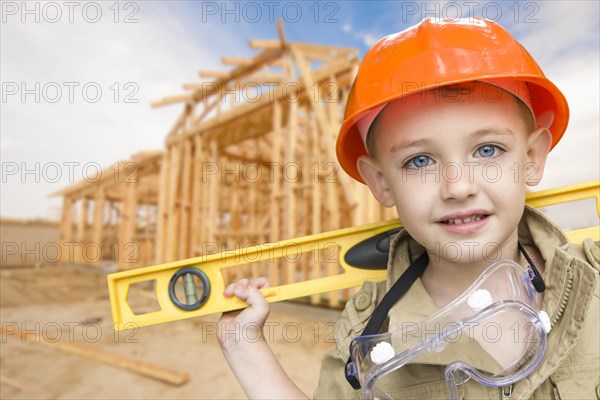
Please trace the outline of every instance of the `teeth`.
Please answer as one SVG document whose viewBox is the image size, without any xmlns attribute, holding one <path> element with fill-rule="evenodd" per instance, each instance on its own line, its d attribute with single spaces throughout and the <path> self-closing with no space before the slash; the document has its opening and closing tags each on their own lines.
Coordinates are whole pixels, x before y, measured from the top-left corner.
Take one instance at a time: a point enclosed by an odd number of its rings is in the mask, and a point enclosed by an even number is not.
<svg viewBox="0 0 600 400">
<path fill-rule="evenodd" d="M 484 216 L 479 214 L 476 215 L 467 217 L 460 219 L 462 218 L 459 218 L 449 219 L 445 222 L 450 225 L 456 224 L 460 224 L 479 221 L 484 218 Z"/>
</svg>

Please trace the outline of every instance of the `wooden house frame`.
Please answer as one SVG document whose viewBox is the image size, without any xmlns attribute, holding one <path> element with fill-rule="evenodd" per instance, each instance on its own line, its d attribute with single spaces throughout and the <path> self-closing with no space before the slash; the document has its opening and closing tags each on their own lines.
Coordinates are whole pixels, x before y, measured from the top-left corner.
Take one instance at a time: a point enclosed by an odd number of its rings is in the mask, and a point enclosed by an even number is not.
<svg viewBox="0 0 600 400">
<path fill-rule="evenodd" d="M 136 182 L 79 183 L 59 193 L 64 196 L 62 240 L 90 240 L 98 244 L 109 236 L 105 231 L 110 228 L 120 247 L 136 240 L 144 229 L 151 238 L 142 246 L 137 262 L 128 263 L 124 251 L 117 257 L 119 269 L 124 269 L 242 248 L 249 245 L 272 242 L 395 217 L 394 209 L 384 209 L 375 201 L 365 186 L 349 178 L 336 163 L 335 144 L 349 90 L 358 68 L 359 54 L 357 49 L 286 41 L 280 24 L 278 40 L 249 40 L 250 48 L 261 50 L 254 57 L 222 57 L 222 63 L 234 66 L 228 71 L 199 71 L 200 77 L 210 79 L 204 82 L 183 84 L 186 94 L 171 96 L 153 103 L 153 107 L 183 104 L 183 111 L 166 136 L 164 152 L 140 155 L 132 160 L 136 167 Z M 339 264 L 316 262 L 306 257 L 301 260 L 279 262 L 274 265 L 252 265 L 227 274 L 226 281 L 246 276 L 267 275 L 273 284 L 337 273 Z M 116 228 L 104 214 L 107 201 L 120 212 Z M 96 205 L 92 222 L 88 223 L 87 215 L 90 201 Z M 140 208 L 152 206 L 156 215 L 141 216 Z M 327 304 L 338 305 L 340 297 L 333 294 L 326 299 Z M 78 218 L 72 215 L 76 198 L 81 204 Z M 88 224 L 91 232 L 85 235 Z"/>
</svg>

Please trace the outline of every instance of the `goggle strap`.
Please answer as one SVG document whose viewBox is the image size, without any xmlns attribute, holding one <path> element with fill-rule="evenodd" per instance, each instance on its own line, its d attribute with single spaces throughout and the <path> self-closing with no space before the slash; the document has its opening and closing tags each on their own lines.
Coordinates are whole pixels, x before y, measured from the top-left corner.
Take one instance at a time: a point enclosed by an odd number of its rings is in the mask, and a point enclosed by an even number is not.
<svg viewBox="0 0 600 400">
<path fill-rule="evenodd" d="M 418 278 L 422 275 L 428 264 L 429 260 L 427 252 L 425 252 L 413 262 L 409 266 L 384 296 L 375 309 L 361 335 L 369 335 L 378 334 L 390 310 L 393 306 L 410 288 Z M 345 372 L 346 379 L 350 384 L 356 390 L 361 388 L 359 381 L 356 367 L 350 355 L 346 363 Z"/>
<path fill-rule="evenodd" d="M 541 293 L 545 291 L 545 283 L 542 277 L 531 258 L 524 248 L 520 242 L 518 242 L 519 249 L 525 258 L 533 272 L 534 276 L 531 281 L 532 284 L 538 293 Z"/>
</svg>

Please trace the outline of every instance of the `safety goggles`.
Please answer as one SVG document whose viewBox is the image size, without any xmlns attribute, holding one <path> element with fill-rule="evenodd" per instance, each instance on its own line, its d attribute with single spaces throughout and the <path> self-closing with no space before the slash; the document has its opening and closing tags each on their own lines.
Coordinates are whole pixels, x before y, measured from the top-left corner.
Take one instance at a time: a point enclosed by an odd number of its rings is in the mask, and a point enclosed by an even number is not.
<svg viewBox="0 0 600 400">
<path fill-rule="evenodd" d="M 392 332 L 373 335 L 365 335 L 354 338 L 350 347 L 351 354 L 365 398 L 396 398 L 399 375 L 405 372 L 401 368 L 411 364 L 445 365 L 444 376 L 448 385 L 450 399 L 458 398 L 458 386 L 472 379 L 486 386 L 499 387 L 510 385 L 524 378 L 536 369 L 543 357 L 546 345 L 546 335 L 550 328 L 550 323 L 545 313 L 539 311 L 536 300 L 538 293 L 532 282 L 538 275 L 531 267 L 524 269 L 511 260 L 499 260 L 489 266 L 465 292 L 444 308 L 427 319 L 415 323 L 405 324 L 399 329 Z"/>
</svg>

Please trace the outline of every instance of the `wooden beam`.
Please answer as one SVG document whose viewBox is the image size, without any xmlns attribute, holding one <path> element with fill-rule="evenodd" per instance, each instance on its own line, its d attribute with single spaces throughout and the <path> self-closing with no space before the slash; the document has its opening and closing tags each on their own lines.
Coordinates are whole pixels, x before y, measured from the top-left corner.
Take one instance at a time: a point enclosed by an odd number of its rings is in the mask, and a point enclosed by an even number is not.
<svg viewBox="0 0 600 400">
<path fill-rule="evenodd" d="M 354 58 L 358 59 L 359 55 L 359 51 L 357 48 L 341 46 L 334 46 L 318 44 L 307 43 L 301 42 L 288 42 L 288 46 L 289 45 L 293 46 L 299 50 L 305 52 L 318 53 L 330 55 L 330 58 L 341 58 L 345 57 L 350 58 Z"/>
<path fill-rule="evenodd" d="M 256 232 L 257 230 L 257 196 L 257 183 L 248 182 L 249 188 L 249 193 L 247 193 L 248 199 L 248 206 L 247 210 L 248 216 L 248 226 L 251 231 Z M 259 271 L 259 267 L 258 263 L 252 263 L 251 267 L 252 271 L 252 277 L 256 277 L 260 276 Z M 256 139 L 254 137 L 252 147 L 253 147 L 252 152 L 256 155 L 258 147 Z M 245 177 L 240 177 L 243 179 Z"/>
<path fill-rule="evenodd" d="M 155 248 L 155 259 L 156 263 L 162 263 L 166 262 L 166 235 L 168 223 L 168 214 L 167 210 L 168 194 L 170 164 L 170 150 L 168 145 L 163 153 L 160 171 L 158 190 L 159 195 L 158 200 L 157 232 L 157 236 Z"/>
<path fill-rule="evenodd" d="M 211 175 L 208 179 L 208 199 L 207 218 L 208 222 L 207 229 L 207 236 L 204 240 L 212 242 L 215 240 L 215 236 L 217 220 L 217 210 L 216 203 L 219 199 L 218 195 L 219 187 L 218 182 L 220 179 L 220 174 Z M 216 140 L 210 140 L 210 148 L 209 150 L 210 158 L 208 158 L 217 164 L 219 160 Z"/>
<path fill-rule="evenodd" d="M 243 57 L 239 57 L 223 56 L 221 59 L 222 63 L 228 65 L 235 65 L 248 66 L 252 64 L 253 60 L 250 58 Z"/>
<path fill-rule="evenodd" d="M 234 160 L 241 161 L 245 163 L 255 164 L 259 164 L 268 167 L 272 165 L 270 160 L 263 158 L 255 157 L 257 158 L 248 157 L 244 155 L 227 151 L 221 150 L 220 152 L 222 156 L 223 156 L 230 160 Z"/>
<path fill-rule="evenodd" d="M 285 49 L 291 45 L 293 45 L 299 50 L 309 51 L 313 54 L 327 52 L 331 52 L 331 46 L 315 45 L 303 43 L 287 42 L 285 47 L 281 47 L 281 40 L 258 40 L 254 39 L 249 41 L 250 47 L 264 49 L 264 51 L 251 59 L 251 63 L 247 65 L 240 65 L 233 70 L 228 72 L 228 78 L 221 78 L 215 82 L 217 92 L 221 91 L 221 86 L 231 80 L 240 80 L 240 77 L 247 75 L 265 65 L 269 65 L 277 62 L 284 53 Z M 211 90 L 203 93 L 198 92 L 187 94 L 166 97 L 163 99 L 152 103 L 152 107 L 159 107 L 183 102 L 192 101 L 198 102 L 215 93 L 215 91 Z M 352 61 L 356 63 L 358 60 L 358 50 L 354 48 L 338 47 L 334 47 L 336 54 L 345 55 L 350 56 L 343 58 L 337 58 L 331 63 L 348 63 Z"/>
<path fill-rule="evenodd" d="M 176 136 L 185 124 L 187 119 L 189 115 L 189 108 L 187 103 L 182 112 L 176 121 L 167 134 L 167 139 L 171 137 Z"/>
<path fill-rule="evenodd" d="M 310 106 L 314 111 L 319 127 L 324 134 L 332 131 L 331 127 L 323 109 L 321 106 L 321 92 L 317 82 L 313 77 L 309 67 L 302 52 L 292 46 L 291 48 L 292 54 L 300 71 L 300 77 L 305 87 L 308 88 L 317 87 L 317 98 L 314 98 L 314 92 L 309 100 Z"/>
<path fill-rule="evenodd" d="M 250 48 L 257 49 L 271 49 L 269 50 L 277 49 L 281 48 L 281 41 L 279 40 L 272 40 L 254 39 L 250 39 L 248 43 Z"/>
<path fill-rule="evenodd" d="M 191 93 L 184 94 L 171 96 L 166 97 L 161 100 L 157 101 L 151 103 L 151 107 L 154 108 L 185 102 L 194 101 L 194 95 L 195 94 Z"/>
<path fill-rule="evenodd" d="M 21 384 L 7 378 L 3 376 L 0 376 L 0 384 L 4 385 L 9 386 L 18 391 L 24 392 L 28 392 L 27 388 Z"/>
<path fill-rule="evenodd" d="M 177 212 L 177 203 L 180 171 L 181 167 L 181 149 L 182 143 L 179 144 L 170 148 L 170 155 L 171 161 L 169 171 L 167 202 L 167 212 L 169 216 L 166 233 L 167 233 L 165 256 L 167 261 L 173 261 L 177 259 L 176 251 L 177 237 L 177 227 L 179 223 L 179 215 Z"/>
<path fill-rule="evenodd" d="M 205 70 L 199 70 L 198 73 L 199 77 L 204 78 L 210 78 L 225 79 L 229 78 L 231 72 L 227 71 L 223 71 Z"/>
<path fill-rule="evenodd" d="M 285 39 L 285 35 L 284 31 L 283 22 L 281 18 L 278 18 L 277 21 L 277 28 L 280 44 L 281 47 L 285 47 L 286 43 Z"/>
<path fill-rule="evenodd" d="M 318 86 L 318 99 L 309 99 L 309 103 L 313 110 L 322 133 L 325 140 L 325 147 L 330 154 L 334 156 L 329 159 L 335 160 L 335 144 L 333 139 L 337 131 L 338 127 L 332 127 L 331 124 L 321 104 L 322 95 L 320 90 L 319 79 L 314 78 L 301 51 L 293 46 L 291 48 L 292 54 L 301 73 L 301 78 L 305 87 L 313 87 L 316 83 Z M 353 199 L 352 192 L 354 184 L 346 174 L 337 174 L 338 179 L 340 179 L 341 187 L 348 205 L 357 204 Z M 333 73 L 328 76 L 331 77 Z"/>
<path fill-rule="evenodd" d="M 252 83 L 262 85 L 268 84 L 279 83 L 284 82 L 284 78 L 282 74 L 273 73 L 269 72 L 259 72 L 261 73 L 254 74 L 246 78 L 242 81 L 244 85 L 245 84 Z"/>
<path fill-rule="evenodd" d="M 296 237 L 297 211 L 297 200 L 296 193 L 294 189 L 299 182 L 287 179 L 284 175 L 284 180 L 285 193 L 287 198 L 286 211 L 286 239 Z M 298 132 L 298 127 L 297 122 L 299 101 L 291 101 L 289 104 L 289 115 L 287 128 L 288 132 L 286 151 L 286 164 L 291 165 L 296 162 L 296 148 Z M 290 283 L 294 282 L 297 268 L 297 263 L 291 262 L 288 267 L 283 269 L 282 274 L 283 283 Z M 292 66 L 290 61 L 290 69 Z"/>
<path fill-rule="evenodd" d="M 292 91 L 295 87 L 288 88 L 287 92 L 283 93 L 282 86 L 275 87 L 275 93 L 266 94 L 255 102 L 242 104 L 231 110 L 226 111 L 221 115 L 210 119 L 196 126 L 192 133 L 195 134 L 214 129 L 220 126 L 231 122 L 248 114 L 255 113 L 260 108 L 268 106 L 274 101 L 284 98 L 293 94 Z M 317 81 L 326 80 L 333 73 L 337 75 L 351 69 L 351 64 L 344 61 L 336 61 L 321 69 L 315 71 L 313 77 Z M 177 143 L 184 138 L 179 137 L 167 139 L 169 144 Z M 298 89 L 306 91 L 306 89 L 301 83 L 298 87 Z"/>
<path fill-rule="evenodd" d="M 312 193 L 312 198 L 311 233 L 316 234 L 323 231 L 323 222 L 321 198 L 326 190 L 321 179 L 320 174 L 322 163 L 324 158 L 321 149 L 321 141 L 318 127 L 314 118 L 310 118 L 309 128 L 312 138 L 312 153 L 316 167 L 315 175 L 316 179 L 311 179 Z M 318 260 L 311 270 L 312 272 L 310 279 L 320 278 L 323 261 L 322 253 L 317 255 Z M 320 302 L 320 295 L 313 295 L 310 300 L 312 304 L 316 304 Z M 328 204 L 328 199 L 323 203 Z M 332 185 L 326 183 L 324 185 Z"/>
<path fill-rule="evenodd" d="M 222 87 L 232 80 L 240 79 L 241 76 L 247 75 L 266 64 L 275 59 L 283 54 L 283 50 L 278 46 L 274 49 L 267 49 L 256 56 L 252 58 L 252 63 L 249 65 L 241 65 L 233 70 L 228 72 L 228 76 L 225 78 L 220 78 L 214 83 L 215 85 L 210 91 L 196 92 L 182 95 L 170 96 L 158 101 L 152 103 L 152 107 L 160 107 L 188 101 L 201 102 L 213 94 L 222 92 Z"/>
<path fill-rule="evenodd" d="M 73 260 L 69 260 L 69 252 L 68 248 L 65 243 L 71 242 L 72 238 L 73 222 L 73 198 L 69 196 L 63 196 L 63 206 L 60 227 L 61 253 L 61 262 L 73 262 Z"/>
<path fill-rule="evenodd" d="M 77 230 L 77 234 L 78 246 L 76 250 L 75 260 L 79 263 L 85 263 L 86 261 L 83 254 L 83 247 L 85 244 L 87 223 L 88 217 L 88 199 L 83 196 L 80 200 L 79 218 Z"/>
<path fill-rule="evenodd" d="M 192 177 L 192 199 L 191 212 L 190 231 L 191 229 L 190 238 L 189 257 L 199 256 L 195 252 L 199 243 L 199 239 L 201 230 L 200 221 L 201 212 L 202 200 L 202 190 L 203 186 L 202 179 L 203 138 L 197 134 L 194 138 L 193 160 Z"/>
<path fill-rule="evenodd" d="M 134 268 L 136 263 L 140 261 L 136 258 L 139 254 L 139 245 L 134 243 L 133 239 L 137 222 L 137 213 L 136 194 L 137 178 L 132 178 L 133 182 L 123 183 L 122 187 L 125 193 L 121 206 L 121 217 L 119 223 L 118 254 L 118 268 L 122 270 Z"/>
<path fill-rule="evenodd" d="M 281 201 L 280 197 L 281 191 L 281 166 L 276 164 L 273 170 L 273 181 L 271 184 L 270 203 L 272 207 L 270 214 L 271 219 L 270 228 L 270 241 L 274 243 L 281 239 L 280 233 L 281 215 L 280 205 Z M 273 156 L 272 161 L 281 165 L 282 131 L 282 106 L 280 101 L 275 101 L 273 105 L 273 145 L 272 152 Z M 281 263 L 277 260 L 271 263 L 269 274 L 269 281 L 271 285 L 279 285 L 278 273 Z"/>
<path fill-rule="evenodd" d="M 98 249 L 102 249 L 102 234 L 104 227 L 104 213 L 105 193 L 103 187 L 98 187 L 97 190 L 94 202 L 94 215 L 93 224 L 92 243 L 96 245 Z M 96 266 L 100 266 L 101 259 L 99 258 L 97 262 L 96 261 Z"/>
<path fill-rule="evenodd" d="M 192 164 L 192 145 L 191 140 L 186 140 L 183 144 L 183 161 L 181 179 L 181 192 L 179 195 L 180 205 L 179 214 L 180 212 L 179 223 L 179 240 L 178 259 L 188 258 L 192 256 L 189 253 L 189 245 L 190 237 L 189 232 L 190 226 L 191 186 Z"/>
<path fill-rule="evenodd" d="M 186 372 L 182 372 L 133 358 L 111 353 L 107 351 L 85 345 L 63 341 L 50 342 L 45 340 L 44 337 L 34 332 L 30 333 L 24 332 L 12 325 L 6 324 L 2 324 L 0 328 L 3 337 L 14 336 L 18 338 L 23 342 L 38 343 L 54 349 L 88 358 L 94 361 L 100 362 L 126 370 L 160 381 L 179 386 L 189 381 L 189 374 Z"/>
</svg>

